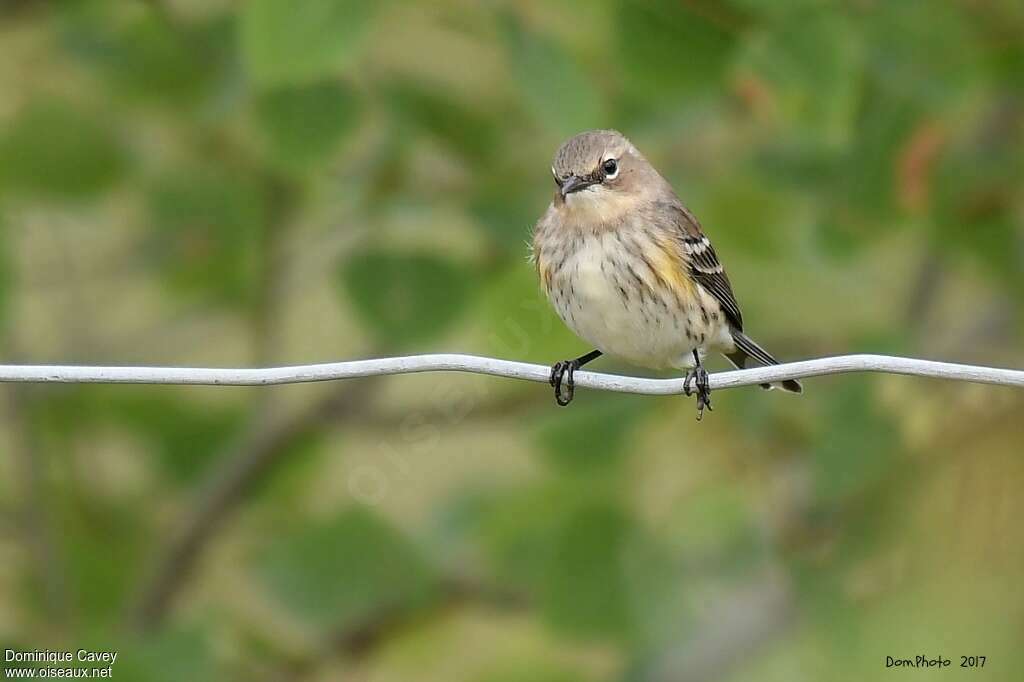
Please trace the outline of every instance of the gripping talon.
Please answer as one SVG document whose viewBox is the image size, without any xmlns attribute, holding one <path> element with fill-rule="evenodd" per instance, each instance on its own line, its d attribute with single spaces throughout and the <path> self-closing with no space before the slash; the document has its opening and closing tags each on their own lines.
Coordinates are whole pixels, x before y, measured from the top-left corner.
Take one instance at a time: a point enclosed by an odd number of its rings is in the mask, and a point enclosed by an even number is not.
<svg viewBox="0 0 1024 682">
<path fill-rule="evenodd" d="M 698 365 L 687 373 L 684 379 L 684 394 L 688 396 L 696 394 L 697 411 L 696 420 L 701 422 L 705 408 L 709 411 L 713 411 L 711 400 L 709 381 L 709 376 L 707 372 L 701 365 Z"/>
<path fill-rule="evenodd" d="M 550 385 L 554 388 L 556 401 L 559 406 L 566 406 L 573 400 L 575 387 L 574 372 L 581 367 L 603 354 L 600 350 L 594 350 L 590 352 L 572 360 L 565 360 L 557 362 L 552 366 L 549 381 Z M 565 392 L 562 391 L 563 379 L 565 383 Z"/>
<path fill-rule="evenodd" d="M 566 360 L 555 363 L 552 367 L 549 382 L 554 389 L 556 402 L 560 406 L 566 406 L 570 404 L 574 397 L 574 372 L 578 365 L 577 360 Z M 565 382 L 565 392 L 563 393 L 562 388 L 563 378 Z"/>
<path fill-rule="evenodd" d="M 552 366 L 549 378 L 549 384 L 556 389 L 556 396 L 559 391 L 561 383 L 562 366 L 563 362 L 557 362 Z"/>
</svg>

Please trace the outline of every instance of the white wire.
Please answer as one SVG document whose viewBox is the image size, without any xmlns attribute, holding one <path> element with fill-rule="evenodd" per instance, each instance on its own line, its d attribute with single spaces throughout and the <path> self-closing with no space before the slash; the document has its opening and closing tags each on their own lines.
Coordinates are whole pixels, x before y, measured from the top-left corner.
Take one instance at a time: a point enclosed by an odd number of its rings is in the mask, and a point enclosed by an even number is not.
<svg viewBox="0 0 1024 682">
<path fill-rule="evenodd" d="M 465 372 L 540 382 L 548 382 L 551 369 L 547 366 L 462 354 L 429 354 L 423 355 L 265 368 L 208 368 L 33 365 L 0 365 L 0 382 L 45 383 L 120 383 L 254 386 L 337 380 L 371 376 L 429 372 Z M 771 366 L 715 373 L 710 376 L 710 389 L 716 390 L 798 378 L 857 372 L 877 372 L 1010 386 L 1024 387 L 1024 371 L 879 355 L 860 354 L 814 359 Z M 683 393 L 683 380 L 640 378 L 591 372 L 580 370 L 574 375 L 577 387 L 619 392 L 658 395 Z"/>
</svg>

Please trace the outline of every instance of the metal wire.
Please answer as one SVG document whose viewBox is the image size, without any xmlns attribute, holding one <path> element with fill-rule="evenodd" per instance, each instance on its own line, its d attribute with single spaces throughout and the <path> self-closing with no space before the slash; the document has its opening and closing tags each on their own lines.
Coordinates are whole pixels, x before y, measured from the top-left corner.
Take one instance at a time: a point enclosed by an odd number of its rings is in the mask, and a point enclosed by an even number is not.
<svg viewBox="0 0 1024 682">
<path fill-rule="evenodd" d="M 105 383 L 255 386 L 338 380 L 370 376 L 431 372 L 465 372 L 547 383 L 551 371 L 547 366 L 462 354 L 427 354 L 422 355 L 264 368 L 217 368 L 35 365 L 0 365 L 0 382 L 45 383 Z M 856 372 L 875 372 L 1020 387 L 1024 387 L 1024 370 L 1004 369 L 881 355 L 858 354 L 807 360 L 772 366 L 714 373 L 710 377 L 710 389 L 717 390 L 791 379 Z M 683 393 L 683 378 L 665 379 L 641 378 L 583 371 L 575 373 L 576 386 L 584 388 L 638 394 L 663 395 Z"/>
</svg>

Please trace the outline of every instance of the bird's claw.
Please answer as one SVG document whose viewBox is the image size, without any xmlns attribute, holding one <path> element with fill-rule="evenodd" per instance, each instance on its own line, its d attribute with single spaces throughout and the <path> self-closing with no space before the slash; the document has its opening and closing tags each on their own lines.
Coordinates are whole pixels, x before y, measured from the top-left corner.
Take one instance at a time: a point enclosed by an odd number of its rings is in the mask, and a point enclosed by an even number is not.
<svg viewBox="0 0 1024 682">
<path fill-rule="evenodd" d="M 696 394 L 697 410 L 696 420 L 701 422 L 705 407 L 709 411 L 713 411 L 710 392 L 708 372 L 702 366 L 698 365 L 689 371 L 686 375 L 684 381 L 684 394 L 688 396 Z"/>
<path fill-rule="evenodd" d="M 567 406 L 574 399 L 574 372 L 579 366 L 578 360 L 565 360 L 557 362 L 552 366 L 549 381 L 550 385 L 554 388 L 556 403 L 560 406 Z M 562 389 L 564 379 L 565 383 L 565 390 L 564 395 Z"/>
</svg>

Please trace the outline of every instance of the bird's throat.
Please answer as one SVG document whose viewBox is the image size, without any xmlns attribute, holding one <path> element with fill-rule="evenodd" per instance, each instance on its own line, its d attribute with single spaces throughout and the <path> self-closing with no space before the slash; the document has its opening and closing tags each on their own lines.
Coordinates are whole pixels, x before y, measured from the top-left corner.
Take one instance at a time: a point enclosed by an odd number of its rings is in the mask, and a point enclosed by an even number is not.
<svg viewBox="0 0 1024 682">
<path fill-rule="evenodd" d="M 595 233 L 613 229 L 620 225 L 637 203 L 634 199 L 618 193 L 613 193 L 601 190 L 585 190 L 567 196 L 559 209 L 561 221 L 564 227 L 575 229 L 584 232 Z"/>
</svg>

